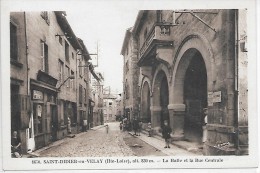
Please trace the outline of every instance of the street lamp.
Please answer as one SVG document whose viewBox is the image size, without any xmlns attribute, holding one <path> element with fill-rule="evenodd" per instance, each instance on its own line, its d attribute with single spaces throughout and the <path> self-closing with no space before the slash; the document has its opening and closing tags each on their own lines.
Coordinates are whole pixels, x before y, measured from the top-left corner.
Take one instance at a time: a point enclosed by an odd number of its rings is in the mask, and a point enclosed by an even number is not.
<svg viewBox="0 0 260 173">
<path fill-rule="evenodd" d="M 58 90 L 62 87 L 60 86 L 63 86 L 68 79 L 75 79 L 75 76 L 71 76 L 73 75 L 69 76 L 64 80 L 64 82 L 57 88 Z"/>
</svg>

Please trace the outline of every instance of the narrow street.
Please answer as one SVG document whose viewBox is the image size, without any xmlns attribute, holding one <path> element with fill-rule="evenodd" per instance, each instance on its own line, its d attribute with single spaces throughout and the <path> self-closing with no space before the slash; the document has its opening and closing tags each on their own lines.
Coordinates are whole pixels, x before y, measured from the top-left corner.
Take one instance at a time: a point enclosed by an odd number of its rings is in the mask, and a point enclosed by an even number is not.
<svg viewBox="0 0 260 173">
<path fill-rule="evenodd" d="M 56 144 L 50 146 L 35 152 L 39 157 L 112 157 L 137 156 L 164 156 L 168 155 L 165 148 L 163 149 L 164 144 L 163 141 L 159 141 L 154 146 L 150 145 L 137 137 L 133 136 L 127 132 L 123 132 L 119 130 L 119 125 L 118 121 L 113 123 L 108 123 L 109 127 L 108 134 L 106 131 L 106 127 L 100 126 L 86 132 L 78 134 L 73 138 L 66 138 L 60 141 L 55 142 Z M 171 155 L 181 155 L 195 155 L 186 151 L 175 146 L 172 146 L 170 150 L 175 152 L 170 152 Z M 151 144 L 155 142 L 153 138 L 148 138 L 151 140 Z M 141 134 L 141 138 L 144 138 L 144 134 Z"/>
</svg>

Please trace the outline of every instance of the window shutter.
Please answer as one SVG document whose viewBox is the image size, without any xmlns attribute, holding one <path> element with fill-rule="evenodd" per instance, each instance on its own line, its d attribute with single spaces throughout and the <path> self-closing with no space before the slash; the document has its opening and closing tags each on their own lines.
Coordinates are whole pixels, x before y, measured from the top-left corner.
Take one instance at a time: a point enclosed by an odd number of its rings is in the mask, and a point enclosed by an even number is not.
<svg viewBox="0 0 260 173">
<path fill-rule="evenodd" d="M 41 66 L 42 71 L 45 71 L 45 62 L 44 55 L 45 57 L 44 53 L 45 49 L 44 51 L 44 43 L 45 42 L 41 41 L 41 59 L 42 63 L 41 61 L 42 65 L 42 68 Z"/>
<path fill-rule="evenodd" d="M 29 101 L 28 103 L 28 97 L 25 95 L 20 95 L 18 96 L 19 102 L 19 110 L 21 122 L 21 129 L 24 129 L 29 128 L 29 122 L 28 107 L 29 107 L 28 105 Z"/>
<path fill-rule="evenodd" d="M 52 125 L 50 120 L 51 120 L 50 104 L 49 101 L 48 103 L 47 101 L 46 110 L 47 112 L 46 117 L 46 121 L 45 119 L 46 123 L 46 132 L 49 133 L 51 132 L 51 127 Z"/>
</svg>

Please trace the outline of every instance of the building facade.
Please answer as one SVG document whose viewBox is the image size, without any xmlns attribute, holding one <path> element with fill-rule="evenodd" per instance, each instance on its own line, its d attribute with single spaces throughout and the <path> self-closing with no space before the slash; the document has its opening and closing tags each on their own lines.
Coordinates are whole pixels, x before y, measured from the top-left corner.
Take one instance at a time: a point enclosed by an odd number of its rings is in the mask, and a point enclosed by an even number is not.
<svg viewBox="0 0 260 173">
<path fill-rule="evenodd" d="M 89 65 L 90 65 L 89 61 L 91 58 L 87 49 L 85 45 L 84 44 L 83 40 L 82 40 L 78 38 L 78 40 L 81 45 L 82 49 L 78 50 L 77 67 L 78 67 L 77 74 L 76 73 L 77 77 L 76 79 L 78 84 L 77 83 L 78 90 L 77 95 L 77 99 L 78 121 L 79 129 L 77 130 L 82 131 L 84 131 L 88 129 L 88 127 L 87 123 L 85 125 L 84 122 L 89 122 L 88 121 L 89 103 L 89 90 L 91 90 L 91 86 L 89 84 L 90 79 L 89 78 L 90 73 L 89 69 Z"/>
<path fill-rule="evenodd" d="M 124 59 L 123 76 L 123 85 L 124 97 L 123 101 L 124 107 L 124 116 L 131 120 L 136 117 L 140 117 L 139 114 L 140 111 L 139 106 L 140 101 L 138 84 L 140 71 L 138 65 L 137 67 L 138 55 L 138 45 L 137 40 L 133 36 L 132 32 L 132 28 L 128 28 L 126 32 L 123 44 L 121 51 L 121 56 L 122 54 Z"/>
<path fill-rule="evenodd" d="M 78 67 L 77 58 L 83 58 L 77 54 L 86 51 L 81 47 L 85 44 L 81 44 L 68 23 L 65 12 L 51 12 L 43 11 L 41 12 L 14 12 L 10 14 L 10 37 L 12 40 L 10 45 L 11 53 L 11 113 L 11 131 L 17 130 L 22 140 L 23 152 L 29 152 L 47 145 L 52 142 L 66 137 L 68 133 L 68 125 L 70 125 L 73 133 L 79 133 L 81 126 L 81 117 L 78 113 L 78 95 L 83 95 L 78 93 L 78 88 L 80 81 L 78 78 Z M 14 96 L 19 94 L 19 100 L 15 102 Z M 85 64 L 89 57 L 83 57 Z M 83 87 L 86 88 L 86 83 Z"/>
<path fill-rule="evenodd" d="M 166 119 L 175 133 L 173 135 L 174 140 L 187 140 L 201 144 L 203 135 L 202 128 L 205 116 L 202 111 L 204 107 L 208 109 L 207 123 L 206 128 L 208 133 L 206 142 L 204 145 L 206 155 L 225 155 L 234 154 L 239 155 L 248 154 L 248 108 L 247 95 L 248 91 L 246 73 L 247 75 L 247 58 L 246 39 L 247 35 L 246 24 L 246 10 L 219 10 L 162 10 L 140 11 L 132 30 L 132 37 L 137 40 L 138 60 L 137 64 L 140 68 L 139 86 L 135 84 L 135 88 L 140 86 L 140 107 L 141 109 L 140 118 L 150 118 L 153 127 L 158 135 L 163 123 Z M 222 144 L 228 144 L 228 147 L 218 147 Z M 130 40 L 126 35 L 125 39 Z M 124 76 L 125 81 L 128 76 Z"/>
<path fill-rule="evenodd" d="M 26 140 L 28 132 L 29 125 L 30 103 L 28 79 L 27 53 L 26 42 L 25 20 L 25 13 L 11 13 L 10 16 L 10 69 L 11 67 L 10 74 L 10 78 L 11 108 L 11 132 L 16 131 L 18 132 L 22 142 L 21 149 L 22 147 L 22 152 L 26 152 L 27 150 Z"/>
<path fill-rule="evenodd" d="M 117 107 L 117 101 L 116 103 L 117 96 L 112 90 L 111 92 L 111 87 L 109 86 L 107 87 L 105 87 L 103 93 L 103 104 L 104 118 L 104 122 L 112 122 L 116 121 Z"/>
<path fill-rule="evenodd" d="M 92 77 L 91 78 L 91 86 L 92 91 L 91 92 L 92 97 L 91 101 L 92 100 L 94 104 L 92 108 L 93 110 L 93 112 L 91 116 L 92 121 L 91 122 L 92 125 L 90 126 L 92 127 L 105 124 L 104 123 L 103 110 L 103 85 L 104 79 L 103 75 L 99 72 L 95 72 L 94 69 L 93 67 L 91 70 Z"/>
</svg>

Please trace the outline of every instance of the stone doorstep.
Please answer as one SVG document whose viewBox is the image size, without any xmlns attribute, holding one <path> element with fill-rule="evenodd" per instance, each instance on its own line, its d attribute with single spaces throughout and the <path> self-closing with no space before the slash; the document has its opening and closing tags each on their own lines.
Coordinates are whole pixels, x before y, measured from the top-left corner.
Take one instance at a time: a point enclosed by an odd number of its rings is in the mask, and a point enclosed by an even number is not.
<svg viewBox="0 0 260 173">
<path fill-rule="evenodd" d="M 177 147 L 193 153 L 198 154 L 202 154 L 202 149 L 199 149 L 203 146 L 196 144 L 198 143 L 193 142 L 183 141 L 171 141 L 171 144 L 175 145 Z M 163 142 L 164 142 L 161 136 L 153 134 L 155 135 L 151 136 L 153 137 Z M 141 133 L 148 136 L 148 132 L 144 130 L 142 130 Z M 133 132 L 128 132 L 133 136 L 137 137 L 139 136 L 135 136 Z"/>
</svg>

